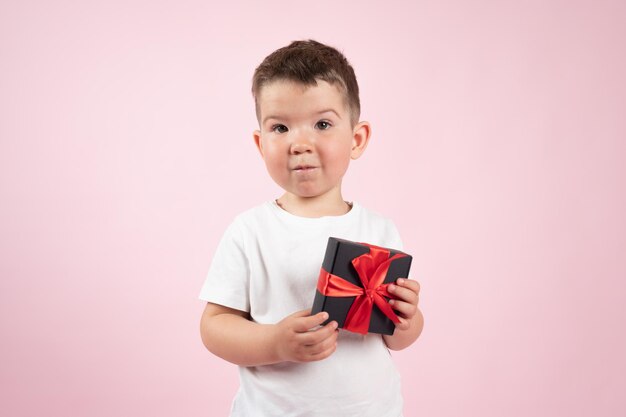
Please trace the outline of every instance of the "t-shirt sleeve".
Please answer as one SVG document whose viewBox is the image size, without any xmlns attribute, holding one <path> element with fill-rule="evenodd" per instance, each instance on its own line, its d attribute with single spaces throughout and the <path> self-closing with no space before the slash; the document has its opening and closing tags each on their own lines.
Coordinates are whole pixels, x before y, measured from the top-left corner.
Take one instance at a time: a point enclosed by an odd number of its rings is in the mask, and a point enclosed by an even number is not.
<svg viewBox="0 0 626 417">
<path fill-rule="evenodd" d="M 199 295 L 199 299 L 243 311 L 249 311 L 249 263 L 246 255 L 243 229 L 236 218 L 233 223 L 227 228 L 216 250 L 206 278 Z"/>
</svg>

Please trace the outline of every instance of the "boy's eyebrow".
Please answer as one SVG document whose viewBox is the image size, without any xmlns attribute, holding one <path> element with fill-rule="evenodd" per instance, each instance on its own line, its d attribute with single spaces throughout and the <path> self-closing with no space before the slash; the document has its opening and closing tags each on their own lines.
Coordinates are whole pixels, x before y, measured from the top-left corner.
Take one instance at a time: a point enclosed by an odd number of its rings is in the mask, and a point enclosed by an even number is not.
<svg viewBox="0 0 626 417">
<path fill-rule="evenodd" d="M 321 110 L 316 112 L 317 115 L 329 112 L 333 113 L 340 119 L 342 118 L 341 117 L 339 113 L 333 109 L 332 108 L 328 108 L 328 109 Z M 280 119 L 285 118 L 278 115 L 269 115 L 265 117 L 264 117 L 262 121 L 263 125 L 267 120 L 272 119 Z"/>
<path fill-rule="evenodd" d="M 265 117 L 264 117 L 262 121 L 262 124 L 264 124 L 267 120 L 272 119 L 279 119 L 282 117 L 274 115 L 269 115 Z"/>
<path fill-rule="evenodd" d="M 323 110 L 322 110 L 316 113 L 318 114 L 322 114 L 327 112 L 331 112 L 335 114 L 340 120 L 341 118 L 341 117 L 339 113 L 333 109 L 331 108 Z"/>
</svg>

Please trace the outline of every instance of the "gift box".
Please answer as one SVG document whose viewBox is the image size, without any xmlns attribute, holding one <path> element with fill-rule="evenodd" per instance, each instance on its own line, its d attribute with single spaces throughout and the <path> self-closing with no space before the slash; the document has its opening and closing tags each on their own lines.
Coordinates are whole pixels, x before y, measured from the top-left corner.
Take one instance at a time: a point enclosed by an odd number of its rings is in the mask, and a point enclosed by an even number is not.
<svg viewBox="0 0 626 417">
<path fill-rule="evenodd" d="M 340 328 L 362 334 L 370 333 L 393 334 L 398 318 L 388 302 L 390 298 L 396 298 L 387 291 L 388 285 L 400 278 L 408 277 L 412 256 L 397 250 L 331 237 L 330 236 L 321 269 L 312 309 L 312 315 L 324 310 L 330 314 L 327 322 L 335 320 Z"/>
</svg>

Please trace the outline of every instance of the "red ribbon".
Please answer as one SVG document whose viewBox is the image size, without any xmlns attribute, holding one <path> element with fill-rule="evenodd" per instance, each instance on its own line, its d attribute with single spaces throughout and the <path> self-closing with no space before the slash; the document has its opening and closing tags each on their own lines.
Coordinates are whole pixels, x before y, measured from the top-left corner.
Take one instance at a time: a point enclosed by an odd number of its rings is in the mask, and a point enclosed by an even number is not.
<svg viewBox="0 0 626 417">
<path fill-rule="evenodd" d="M 318 281 L 317 288 L 324 296 L 345 297 L 357 296 L 349 310 L 344 325 L 344 329 L 363 334 L 368 333 L 371 316 L 374 304 L 389 318 L 397 325 L 400 321 L 387 301 L 384 297 L 397 298 L 388 292 L 388 287 L 391 283 L 383 284 L 391 262 L 407 256 L 403 254 L 397 254 L 390 258 L 389 250 L 376 246 L 362 243 L 370 248 L 369 252 L 353 259 L 352 264 L 356 270 L 363 286 L 360 287 L 349 282 L 340 277 L 321 269 Z"/>
</svg>

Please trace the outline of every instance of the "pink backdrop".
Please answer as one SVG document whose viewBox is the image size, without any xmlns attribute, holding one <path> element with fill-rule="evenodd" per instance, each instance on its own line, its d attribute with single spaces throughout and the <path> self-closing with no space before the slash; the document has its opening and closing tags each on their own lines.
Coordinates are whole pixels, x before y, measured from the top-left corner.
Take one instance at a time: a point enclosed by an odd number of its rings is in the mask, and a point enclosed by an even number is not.
<svg viewBox="0 0 626 417">
<path fill-rule="evenodd" d="M 251 73 L 266 54 L 294 39 L 313 38 L 341 48 L 355 66 L 362 90 L 363 118 L 373 123 L 373 142 L 362 159 L 353 164 L 345 181 L 344 196 L 392 217 L 401 229 L 406 249 L 415 255 L 413 277 L 421 282 L 425 330 L 417 344 L 395 355 L 403 377 L 407 416 L 614 416 L 626 414 L 626 302 L 626 80 L 626 9 L 624 1 L 453 1 L 371 2 L 355 1 L 279 2 L 135 1 L 25 1 L 0 3 L 0 332 L 0 414 L 8 416 L 225 416 L 237 384 L 237 368 L 211 356 L 200 343 L 198 324 L 203 305 L 196 299 L 218 238 L 236 213 L 279 195 L 253 145 L 251 133 L 256 126 L 250 90 Z"/>
</svg>

